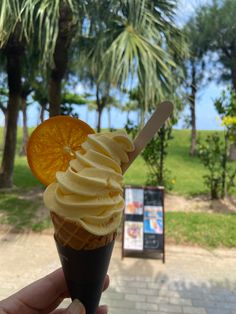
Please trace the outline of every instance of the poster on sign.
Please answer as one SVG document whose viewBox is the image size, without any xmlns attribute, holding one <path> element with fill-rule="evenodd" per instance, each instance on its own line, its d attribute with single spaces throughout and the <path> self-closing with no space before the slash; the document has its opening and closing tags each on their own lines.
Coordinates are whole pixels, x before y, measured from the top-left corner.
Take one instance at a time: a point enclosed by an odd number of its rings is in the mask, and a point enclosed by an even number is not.
<svg viewBox="0 0 236 314">
<path fill-rule="evenodd" d="M 125 223 L 124 230 L 125 234 L 124 241 L 124 249 L 137 250 L 143 250 L 143 224 L 142 222 L 138 222 L 126 221 Z"/>
<path fill-rule="evenodd" d="M 158 234 L 163 234 L 163 211 L 161 206 L 144 206 L 144 231 L 145 233 Z"/>
<path fill-rule="evenodd" d="M 125 189 L 125 214 L 136 215 L 143 215 L 143 209 L 144 195 L 144 191 L 141 189 L 136 189 L 129 188 Z"/>
<path fill-rule="evenodd" d="M 163 258 L 163 263 L 165 259 L 164 234 L 165 236 L 164 213 L 164 187 L 144 187 L 126 186 L 124 190 L 125 204 L 123 231 L 123 239 L 122 256 L 128 256 L 136 252 L 142 257 L 146 257 L 148 253 L 161 253 Z"/>
</svg>

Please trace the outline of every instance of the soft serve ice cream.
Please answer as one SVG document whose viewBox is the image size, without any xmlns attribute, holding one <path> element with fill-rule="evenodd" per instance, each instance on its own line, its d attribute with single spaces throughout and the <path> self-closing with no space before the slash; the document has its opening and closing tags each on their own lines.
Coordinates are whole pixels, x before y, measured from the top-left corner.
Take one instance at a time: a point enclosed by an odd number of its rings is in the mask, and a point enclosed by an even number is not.
<svg viewBox="0 0 236 314">
<path fill-rule="evenodd" d="M 44 193 L 44 200 L 46 205 L 50 210 L 63 217 L 79 224 L 90 233 L 95 235 L 102 236 L 112 232 L 116 230 L 120 223 L 124 206 L 122 183 L 123 178 L 120 164 L 128 162 L 128 153 L 134 150 L 134 146 L 132 142 L 128 137 L 125 131 L 116 131 L 116 132 L 93 134 L 88 135 L 87 139 L 82 145 L 82 150 L 75 153 L 75 159 L 71 160 L 68 169 L 64 172 L 57 172 L 56 177 L 56 182 L 49 185 Z"/>
<path fill-rule="evenodd" d="M 71 299 L 78 299 L 84 304 L 87 314 L 96 314 L 114 245 L 124 206 L 122 186 L 122 175 L 174 109 L 171 103 L 165 102 L 156 111 L 148 122 L 135 139 L 135 146 L 124 131 L 120 131 L 112 133 L 92 134 L 93 130 L 83 121 L 66 116 L 58 116 L 50 118 L 37 127 L 31 135 L 27 148 L 27 156 L 31 170 L 42 183 L 48 186 L 44 194 L 45 205 L 50 209 L 52 222 L 54 226 L 54 237 Z"/>
</svg>

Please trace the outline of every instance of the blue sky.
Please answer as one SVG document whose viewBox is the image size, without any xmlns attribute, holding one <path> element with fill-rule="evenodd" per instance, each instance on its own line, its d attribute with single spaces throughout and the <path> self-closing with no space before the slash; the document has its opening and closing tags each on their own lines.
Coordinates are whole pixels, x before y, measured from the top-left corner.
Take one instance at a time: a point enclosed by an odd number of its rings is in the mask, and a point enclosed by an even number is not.
<svg viewBox="0 0 236 314">
<path fill-rule="evenodd" d="M 215 99 L 219 97 L 222 91 L 226 86 L 213 81 L 200 90 L 197 95 L 196 112 L 196 117 L 197 129 L 202 130 L 217 130 L 222 129 L 217 112 L 216 111 L 213 104 Z M 178 22 L 180 25 L 185 23 L 188 19 L 194 12 L 196 8 L 203 4 L 212 2 L 210 0 L 180 0 L 178 12 L 177 17 L 178 15 Z M 188 108 L 183 112 L 183 116 L 180 120 L 176 127 L 181 129 L 183 126 L 183 121 L 185 115 L 189 114 L 189 109 Z"/>
<path fill-rule="evenodd" d="M 219 97 L 221 92 L 224 87 L 223 85 L 218 85 L 213 82 L 208 85 L 199 91 L 197 99 L 196 111 L 197 121 L 197 129 L 201 130 L 215 130 L 222 129 L 216 112 L 213 105 L 213 100 Z M 210 0 L 181 0 L 179 5 L 178 14 L 178 23 L 181 24 L 185 22 L 188 18 L 194 11 L 197 6 Z M 81 119 L 89 123 L 92 127 L 96 126 L 96 112 L 88 112 L 86 106 L 79 106 L 77 110 L 80 118 Z M 119 111 L 115 109 L 112 109 L 111 116 L 111 126 L 115 128 L 122 128 L 126 122 L 126 114 Z M 28 110 L 28 121 L 29 126 L 35 126 L 37 123 L 39 112 L 36 104 L 32 104 Z M 188 108 L 182 113 L 182 117 L 178 123 L 175 127 L 178 128 L 182 128 L 184 118 L 189 112 Z M 106 111 L 104 111 L 102 121 L 102 127 L 106 128 L 108 125 L 108 116 Z M 0 125 L 2 126 L 4 122 L 3 114 L 0 112 Z M 137 116 L 134 112 L 130 117 L 131 118 L 137 121 Z M 82 89 L 79 83 L 76 91 L 81 93 Z M 20 113 L 19 121 L 19 125 L 23 124 L 22 123 L 22 118 Z"/>
</svg>

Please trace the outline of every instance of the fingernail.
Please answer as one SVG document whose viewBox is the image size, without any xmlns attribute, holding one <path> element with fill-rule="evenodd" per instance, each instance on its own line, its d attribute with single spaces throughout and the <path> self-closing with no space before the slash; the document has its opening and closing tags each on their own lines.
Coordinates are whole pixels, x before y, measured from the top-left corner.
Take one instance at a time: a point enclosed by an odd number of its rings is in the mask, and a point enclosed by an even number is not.
<svg viewBox="0 0 236 314">
<path fill-rule="evenodd" d="M 73 301 L 68 308 L 67 313 L 70 314 L 80 314 L 84 313 L 84 307 L 82 303 L 77 299 L 73 300 Z"/>
</svg>

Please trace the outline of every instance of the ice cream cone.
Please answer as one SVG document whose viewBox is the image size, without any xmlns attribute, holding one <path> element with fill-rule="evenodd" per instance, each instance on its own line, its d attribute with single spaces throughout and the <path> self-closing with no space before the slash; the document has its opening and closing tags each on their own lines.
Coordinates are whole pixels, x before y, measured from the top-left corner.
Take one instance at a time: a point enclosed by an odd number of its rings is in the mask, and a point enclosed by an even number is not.
<svg viewBox="0 0 236 314">
<path fill-rule="evenodd" d="M 52 221 L 54 225 L 54 236 L 68 288 L 72 300 L 76 298 L 80 300 L 84 305 L 86 309 L 86 314 L 95 314 L 99 303 L 103 287 L 104 281 L 108 268 L 113 248 L 116 235 L 116 231 L 104 236 L 97 236 L 91 234 L 74 221 L 66 219 L 52 211 L 51 214 Z"/>
<path fill-rule="evenodd" d="M 56 239 L 61 245 L 68 246 L 76 250 L 92 250 L 106 245 L 113 241 L 116 237 L 116 231 L 103 236 L 97 236 L 88 232 L 77 223 L 73 220 L 67 219 L 59 215 L 52 211 L 51 212 L 51 217 L 54 227 L 54 235 Z"/>
</svg>

